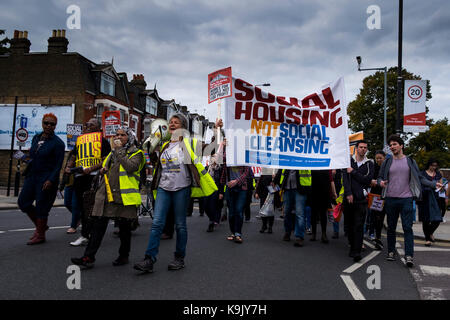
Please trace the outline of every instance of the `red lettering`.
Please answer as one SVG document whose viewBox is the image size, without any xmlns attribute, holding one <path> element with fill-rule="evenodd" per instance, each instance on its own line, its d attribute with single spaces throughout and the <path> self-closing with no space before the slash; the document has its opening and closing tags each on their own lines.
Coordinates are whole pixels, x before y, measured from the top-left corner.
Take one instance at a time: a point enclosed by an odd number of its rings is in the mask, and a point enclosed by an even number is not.
<svg viewBox="0 0 450 320">
<path fill-rule="evenodd" d="M 285 97 L 278 96 L 277 99 L 277 103 L 281 105 L 285 105 L 289 106 L 292 104 L 288 102 L 287 101 L 285 98 Z"/>
<path fill-rule="evenodd" d="M 263 103 L 255 103 L 253 109 L 253 119 L 266 121 L 268 120 L 269 110 L 267 104 Z M 263 110 L 263 115 L 261 116 L 259 116 L 259 111 L 261 107 Z"/>
<path fill-rule="evenodd" d="M 326 109 L 326 107 L 320 98 L 316 93 L 315 93 L 305 97 L 302 101 L 302 106 L 303 108 L 307 108 L 317 106 L 321 108 L 319 109 Z M 312 105 L 310 104 L 311 100 L 313 104 Z"/>
<path fill-rule="evenodd" d="M 298 102 L 298 99 L 293 97 L 290 97 L 290 104 L 294 106 L 296 106 L 300 108 L 300 106 Z"/>
<path fill-rule="evenodd" d="M 286 108 L 281 106 L 278 107 L 278 116 L 277 118 L 276 111 L 276 110 L 274 106 L 270 106 L 270 120 L 276 122 L 280 122 L 280 123 L 284 122 L 284 113 Z"/>
<path fill-rule="evenodd" d="M 259 87 L 255 87 L 256 100 L 261 101 L 259 102 L 269 103 L 267 104 L 274 103 L 275 101 L 275 97 L 273 94 L 269 93 L 267 98 L 264 98 L 262 95 L 262 91 Z"/>
<path fill-rule="evenodd" d="M 250 101 L 253 100 L 254 95 L 252 87 L 252 85 L 240 79 L 236 79 L 235 82 L 235 89 L 242 91 L 243 91 L 247 94 L 243 95 L 242 93 L 238 92 L 235 93 L 235 98 L 238 100 L 246 101 Z M 244 86 L 244 84 L 248 86 L 250 86 L 250 88 Z"/>
<path fill-rule="evenodd" d="M 331 90 L 330 87 L 326 88 L 327 89 L 322 90 L 323 95 L 328 106 L 328 109 L 333 109 L 340 104 L 340 100 L 335 101 Z"/>
<path fill-rule="evenodd" d="M 244 112 L 245 116 L 245 120 L 250 120 L 251 118 L 252 106 L 252 102 L 246 102 L 246 107 L 247 108 L 243 109 L 243 102 L 236 102 L 235 109 L 235 119 L 239 120 L 240 118 L 241 120 L 241 116 Z"/>
<path fill-rule="evenodd" d="M 317 120 L 319 120 L 320 124 L 325 126 L 328 127 L 329 119 L 329 111 L 322 111 L 324 112 L 315 111 L 311 110 L 310 117 L 310 124 L 313 125 L 317 123 Z"/>
<path fill-rule="evenodd" d="M 343 122 L 342 117 L 339 117 L 336 122 L 336 116 L 339 111 L 341 111 L 341 108 L 337 108 L 339 109 L 334 110 L 331 114 L 330 124 L 331 128 L 336 128 L 342 125 Z"/>
<path fill-rule="evenodd" d="M 303 110 L 302 115 L 302 124 L 304 125 L 308 124 L 309 120 L 309 118 L 310 110 Z"/>
<path fill-rule="evenodd" d="M 286 112 L 286 123 L 293 124 L 291 123 L 300 124 L 301 121 L 300 120 L 301 112 L 302 114 L 301 110 L 293 108 L 289 108 Z"/>
</svg>

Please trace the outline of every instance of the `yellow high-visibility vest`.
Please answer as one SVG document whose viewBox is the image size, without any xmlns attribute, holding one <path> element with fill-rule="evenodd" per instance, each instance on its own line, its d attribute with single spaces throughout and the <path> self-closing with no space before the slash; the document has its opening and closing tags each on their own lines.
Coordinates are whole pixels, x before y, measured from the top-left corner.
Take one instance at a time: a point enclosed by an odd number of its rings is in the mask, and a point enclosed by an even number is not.
<svg viewBox="0 0 450 320">
<path fill-rule="evenodd" d="M 298 170 L 299 172 L 299 181 L 301 186 L 311 186 L 312 180 L 311 174 L 311 170 Z M 282 184 L 284 180 L 285 176 L 285 169 L 283 169 L 280 181 L 280 184 Z"/>
<path fill-rule="evenodd" d="M 191 187 L 191 197 L 195 198 L 208 196 L 214 193 L 218 189 L 213 179 L 202 164 L 200 158 L 194 152 L 196 149 L 197 143 L 197 139 L 192 138 L 192 148 L 188 138 L 184 138 L 183 141 L 187 151 L 190 156 L 192 162 L 196 168 L 199 174 L 200 178 L 200 187 Z M 164 150 L 164 148 L 170 141 L 163 143 L 161 150 Z M 153 190 L 154 199 L 156 199 L 157 190 Z"/>
<path fill-rule="evenodd" d="M 141 162 L 139 166 L 138 170 L 130 174 L 128 174 L 121 164 L 119 167 L 119 185 L 122 201 L 125 206 L 130 205 L 134 205 L 138 206 L 142 203 L 141 196 L 139 190 L 140 171 L 142 170 L 145 165 L 145 159 L 144 154 L 142 150 L 138 150 L 132 154 L 128 158 L 130 159 L 135 156 L 141 153 Z M 111 155 L 111 152 L 105 159 L 103 163 L 103 167 L 105 167 L 107 162 Z"/>
</svg>

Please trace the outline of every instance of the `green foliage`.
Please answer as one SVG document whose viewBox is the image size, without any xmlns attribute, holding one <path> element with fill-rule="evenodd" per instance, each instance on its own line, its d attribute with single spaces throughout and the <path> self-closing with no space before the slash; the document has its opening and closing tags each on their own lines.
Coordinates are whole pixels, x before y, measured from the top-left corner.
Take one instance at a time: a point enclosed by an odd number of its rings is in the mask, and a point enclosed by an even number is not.
<svg viewBox="0 0 450 320">
<path fill-rule="evenodd" d="M 384 111 L 384 71 L 379 71 L 363 79 L 363 86 L 354 101 L 350 102 L 348 106 L 349 124 L 350 129 L 355 132 L 364 131 L 364 137 L 368 142 L 372 155 L 375 150 L 383 149 Z M 388 69 L 387 74 L 387 136 L 395 133 L 397 93 L 397 67 Z M 421 77 L 413 74 L 404 69 L 402 73 L 404 80 L 421 80 Z M 431 87 L 428 81 L 427 86 L 427 100 L 431 99 Z M 403 115 L 403 107 L 400 114 Z M 408 135 L 404 135 L 405 141 Z M 402 119 L 400 124 L 403 126 Z M 426 110 L 428 114 L 428 107 Z"/>
<path fill-rule="evenodd" d="M 7 47 L 6 47 L 10 42 L 10 38 L 9 40 L 6 36 L 4 39 L 0 40 L 0 55 L 11 52 L 9 51 L 11 50 Z M 0 35 L 1 35 L 5 34 L 5 30 L 0 30 Z"/>
<path fill-rule="evenodd" d="M 437 160 L 441 168 L 450 168 L 450 125 L 447 118 L 442 119 L 444 120 L 440 120 L 435 123 L 431 122 L 429 123 L 430 129 L 427 131 L 419 134 L 410 140 L 408 146 L 405 150 L 405 154 L 411 154 L 418 164 L 420 169 L 425 169 L 427 163 L 430 158 Z"/>
</svg>

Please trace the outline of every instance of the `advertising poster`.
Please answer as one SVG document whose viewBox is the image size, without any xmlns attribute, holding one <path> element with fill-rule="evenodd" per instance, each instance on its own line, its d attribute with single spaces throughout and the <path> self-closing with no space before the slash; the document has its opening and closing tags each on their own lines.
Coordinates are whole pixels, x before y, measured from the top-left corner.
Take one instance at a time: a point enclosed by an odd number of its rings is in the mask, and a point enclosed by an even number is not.
<svg viewBox="0 0 450 320">
<path fill-rule="evenodd" d="M 103 133 L 105 138 L 109 138 L 115 135 L 116 130 L 120 127 L 121 123 L 120 116 L 120 112 L 119 110 L 116 110 L 112 111 L 104 111 L 102 115 L 102 117 Z"/>
</svg>

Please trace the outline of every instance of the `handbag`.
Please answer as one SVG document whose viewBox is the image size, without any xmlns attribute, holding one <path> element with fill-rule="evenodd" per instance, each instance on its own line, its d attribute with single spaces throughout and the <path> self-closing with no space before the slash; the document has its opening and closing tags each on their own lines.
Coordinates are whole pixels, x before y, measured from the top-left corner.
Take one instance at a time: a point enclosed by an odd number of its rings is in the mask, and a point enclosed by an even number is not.
<svg viewBox="0 0 450 320">
<path fill-rule="evenodd" d="M 97 173 L 94 177 L 92 181 L 90 189 L 84 192 L 83 195 L 83 208 L 87 216 L 91 216 L 92 214 L 95 202 L 95 196 L 98 189 L 100 178 L 100 173 Z"/>
<path fill-rule="evenodd" d="M 273 204 L 274 200 L 274 193 L 270 193 L 267 197 L 263 205 L 259 211 L 259 215 L 262 217 L 269 217 L 274 216 L 274 208 Z"/>
<path fill-rule="evenodd" d="M 342 216 L 343 210 L 343 208 L 342 203 L 339 203 L 334 207 L 333 212 L 333 217 L 335 221 L 335 222 L 339 222 Z"/>
</svg>

